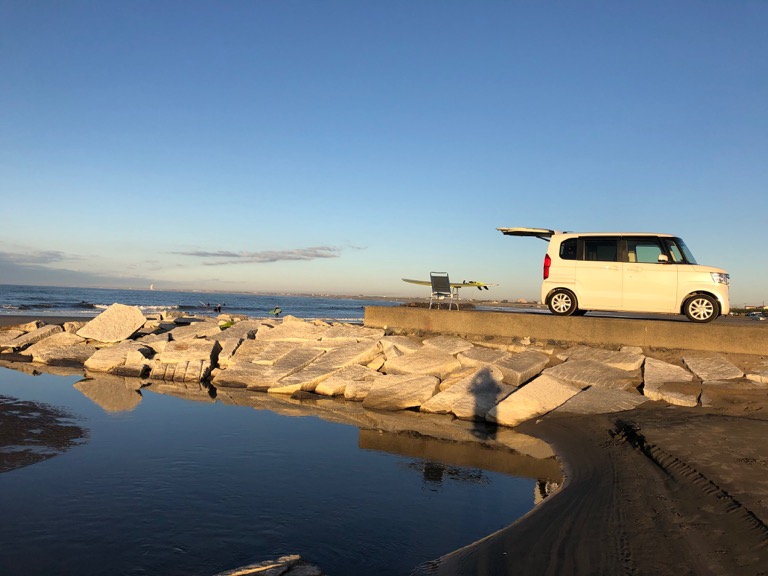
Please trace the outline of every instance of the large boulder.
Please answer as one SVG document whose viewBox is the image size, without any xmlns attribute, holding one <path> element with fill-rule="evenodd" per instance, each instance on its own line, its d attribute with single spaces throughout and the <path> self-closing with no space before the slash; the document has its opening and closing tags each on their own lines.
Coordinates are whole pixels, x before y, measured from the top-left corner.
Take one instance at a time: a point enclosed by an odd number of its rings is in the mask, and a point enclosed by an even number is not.
<svg viewBox="0 0 768 576">
<path fill-rule="evenodd" d="M 462 379 L 448 389 L 437 394 L 421 405 L 420 410 L 428 413 L 455 414 L 459 419 L 468 420 L 483 420 L 490 409 L 517 389 L 502 382 L 502 373 L 494 367 L 483 367 Z"/>
<path fill-rule="evenodd" d="M 96 348 L 87 345 L 85 339 L 74 334 L 66 332 L 59 332 L 28 347 L 24 353 L 32 357 L 32 361 L 49 365 L 69 366 L 78 365 L 83 365 L 87 359 L 96 352 Z"/>
<path fill-rule="evenodd" d="M 155 351 L 141 343 L 132 341 L 126 341 L 115 345 L 102 348 L 93 353 L 85 362 L 86 370 L 97 372 L 105 372 L 125 376 L 144 377 L 149 369 L 149 359 Z"/>
<path fill-rule="evenodd" d="M 16 351 L 24 349 L 53 335 L 63 331 L 62 327 L 58 325 L 44 325 L 28 332 L 21 334 L 5 343 L 0 343 L 0 349 L 8 349 Z"/>
<path fill-rule="evenodd" d="M 593 386 L 623 390 L 635 389 L 640 383 L 640 378 L 638 372 L 629 372 L 591 360 L 568 360 L 568 361 L 553 367 L 545 369 L 542 373 L 564 381 L 571 382 L 582 388 Z"/>
<path fill-rule="evenodd" d="M 497 349 L 476 346 L 468 350 L 458 353 L 457 358 L 463 367 L 480 367 L 496 363 L 509 355 L 506 351 Z"/>
<path fill-rule="evenodd" d="M 642 353 L 634 349 L 624 349 L 620 351 L 609 350 L 584 346 L 576 346 L 565 351 L 557 356 L 562 360 L 568 360 L 572 361 L 583 360 L 589 360 L 593 361 L 626 371 L 633 371 L 639 369 L 642 365 L 645 358 Z"/>
<path fill-rule="evenodd" d="M 232 364 L 227 368 L 216 373 L 211 381 L 213 385 L 219 387 L 245 388 L 258 391 L 268 391 L 271 387 L 278 386 L 280 380 L 301 370 L 326 353 L 324 349 L 317 347 L 309 347 L 299 346 L 292 349 L 273 364 L 261 364 L 249 362 L 237 362 Z"/>
<path fill-rule="evenodd" d="M 422 343 L 425 347 L 435 349 L 454 356 L 458 354 L 473 349 L 474 345 L 466 340 L 461 338 L 442 335 L 436 336 L 424 339 Z"/>
<path fill-rule="evenodd" d="M 387 359 L 383 368 L 384 372 L 388 374 L 413 375 L 431 375 L 443 379 L 452 372 L 461 369 L 461 363 L 452 355 L 433 348 L 425 347 L 413 353 Z"/>
<path fill-rule="evenodd" d="M 698 355 L 687 354 L 682 358 L 685 364 L 698 378 L 704 382 L 712 380 L 724 380 L 741 378 L 743 374 L 742 370 L 730 362 L 719 354 L 702 356 Z"/>
<path fill-rule="evenodd" d="M 514 427 L 528 420 L 546 414 L 560 406 L 574 396 L 582 391 L 582 387 L 572 383 L 560 380 L 547 374 L 543 374 L 508 396 L 489 411 L 486 418 L 491 421 L 505 426 Z"/>
<path fill-rule="evenodd" d="M 519 353 L 505 356 L 494 364 L 501 372 L 505 383 L 512 386 L 521 386 L 540 373 L 549 362 L 549 356 L 545 353 L 533 350 L 528 350 Z"/>
<path fill-rule="evenodd" d="M 84 338 L 106 343 L 119 342 L 127 339 L 143 326 L 146 320 L 140 309 L 137 307 L 114 303 L 77 331 L 77 335 Z"/>
<path fill-rule="evenodd" d="M 612 413 L 630 410 L 649 401 L 649 398 L 635 392 L 595 387 L 591 387 L 574 396 L 559 407 L 555 409 L 555 413 L 596 414 Z"/>
<path fill-rule="evenodd" d="M 357 364 L 363 365 L 372 361 L 378 353 L 379 348 L 376 340 L 364 340 L 359 342 L 338 347 L 327 351 L 324 355 L 302 369 L 282 379 L 277 386 L 270 387 L 269 393 L 291 394 L 299 390 L 314 391 L 317 385 L 346 367 Z"/>
<path fill-rule="evenodd" d="M 395 375 L 389 375 L 376 379 L 374 383 L 363 402 L 363 408 L 377 410 L 405 410 L 411 408 L 418 408 L 438 391 L 439 379 L 433 376 Z"/>
<path fill-rule="evenodd" d="M 314 393 L 326 396 L 344 396 L 348 385 L 353 382 L 366 381 L 373 383 L 376 378 L 382 377 L 382 374 L 365 366 L 355 364 L 341 369 L 328 378 L 318 383 L 315 388 Z"/>
<path fill-rule="evenodd" d="M 270 329 L 266 323 L 256 334 L 255 339 L 260 340 L 299 342 L 307 342 L 320 340 L 330 325 L 321 321 L 309 322 L 290 316 L 286 316 L 283 320 L 281 324 L 277 325 Z"/>
</svg>

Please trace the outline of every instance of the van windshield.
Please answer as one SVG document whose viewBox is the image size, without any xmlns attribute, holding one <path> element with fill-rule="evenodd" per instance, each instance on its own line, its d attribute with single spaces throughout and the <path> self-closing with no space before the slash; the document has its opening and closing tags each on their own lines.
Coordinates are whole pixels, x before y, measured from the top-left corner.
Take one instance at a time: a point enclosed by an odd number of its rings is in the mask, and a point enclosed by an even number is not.
<svg viewBox="0 0 768 576">
<path fill-rule="evenodd" d="M 678 237 L 674 238 L 666 238 L 665 242 L 674 262 L 679 263 L 697 264 L 697 263 L 693 255 L 682 239 Z"/>
</svg>

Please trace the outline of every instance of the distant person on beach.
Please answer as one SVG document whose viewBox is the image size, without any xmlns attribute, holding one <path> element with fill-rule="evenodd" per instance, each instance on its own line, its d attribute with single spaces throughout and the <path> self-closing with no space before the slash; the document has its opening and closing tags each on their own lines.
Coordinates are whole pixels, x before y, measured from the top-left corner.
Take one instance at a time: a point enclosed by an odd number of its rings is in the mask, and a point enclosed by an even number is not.
<svg viewBox="0 0 768 576">
<path fill-rule="evenodd" d="M 279 316 L 282 311 L 279 305 L 278 305 L 272 310 L 271 314 L 273 314 L 275 318 L 279 317 Z"/>
</svg>

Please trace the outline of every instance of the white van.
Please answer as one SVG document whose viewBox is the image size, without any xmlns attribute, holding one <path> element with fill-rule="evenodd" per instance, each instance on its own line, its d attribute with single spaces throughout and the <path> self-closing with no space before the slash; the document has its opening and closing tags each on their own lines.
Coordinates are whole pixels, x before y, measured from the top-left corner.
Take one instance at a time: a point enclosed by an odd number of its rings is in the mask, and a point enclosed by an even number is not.
<svg viewBox="0 0 768 576">
<path fill-rule="evenodd" d="M 560 316 L 581 315 L 589 311 L 611 311 L 685 314 L 692 322 L 708 322 L 729 313 L 729 274 L 723 269 L 699 265 L 681 238 L 668 234 L 642 233 L 574 233 L 535 228 L 498 228 L 504 235 L 537 237 L 549 241 L 549 246 L 544 261 L 541 301 L 547 305 L 552 313 Z"/>
</svg>

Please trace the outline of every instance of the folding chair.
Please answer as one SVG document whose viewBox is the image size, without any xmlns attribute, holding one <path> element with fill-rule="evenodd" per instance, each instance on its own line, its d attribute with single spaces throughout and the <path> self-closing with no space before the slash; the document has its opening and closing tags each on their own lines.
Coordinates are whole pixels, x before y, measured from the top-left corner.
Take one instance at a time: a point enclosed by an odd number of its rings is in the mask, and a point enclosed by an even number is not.
<svg viewBox="0 0 768 576">
<path fill-rule="evenodd" d="M 458 287 L 452 289 L 448 274 L 445 272 L 431 272 L 430 277 L 432 292 L 430 298 L 430 303 L 429 308 L 432 308 L 433 302 L 436 302 L 438 310 L 440 307 L 440 301 L 447 298 L 450 311 L 452 305 L 456 305 L 456 309 L 459 310 L 458 299 L 459 301 Z"/>
</svg>

